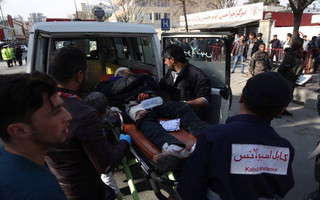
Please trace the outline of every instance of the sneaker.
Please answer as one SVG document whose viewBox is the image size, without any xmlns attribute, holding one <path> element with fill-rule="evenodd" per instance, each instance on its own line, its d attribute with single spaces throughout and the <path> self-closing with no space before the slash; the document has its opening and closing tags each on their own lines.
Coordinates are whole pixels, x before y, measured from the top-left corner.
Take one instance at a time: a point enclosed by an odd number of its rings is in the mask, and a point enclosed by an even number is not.
<svg viewBox="0 0 320 200">
<path fill-rule="evenodd" d="M 235 73 L 235 71 L 230 72 L 233 73 Z"/>
<path fill-rule="evenodd" d="M 190 154 L 190 152 L 189 152 L 184 148 L 177 145 L 171 144 L 172 145 L 168 145 L 168 143 L 165 143 L 162 147 L 162 152 L 165 153 L 170 153 L 180 158 L 185 158 L 189 156 Z"/>
<path fill-rule="evenodd" d="M 182 168 L 185 162 L 185 160 L 176 156 L 171 153 L 167 152 L 163 153 L 161 153 L 155 156 L 153 160 L 153 162 L 155 166 L 159 171 L 163 173 L 177 170 Z"/>
<path fill-rule="evenodd" d="M 291 113 L 286 110 L 281 114 L 283 115 L 290 116 L 294 115 Z"/>
</svg>

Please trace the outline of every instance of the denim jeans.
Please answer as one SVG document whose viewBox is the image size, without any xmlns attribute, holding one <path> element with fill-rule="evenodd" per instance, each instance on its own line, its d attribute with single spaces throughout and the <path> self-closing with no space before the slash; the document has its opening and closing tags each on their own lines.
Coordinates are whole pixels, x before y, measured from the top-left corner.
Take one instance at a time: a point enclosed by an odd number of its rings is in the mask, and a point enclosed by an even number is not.
<svg viewBox="0 0 320 200">
<path fill-rule="evenodd" d="M 244 66 L 243 62 L 244 60 L 244 56 L 242 54 L 238 54 L 240 55 L 235 56 L 235 60 L 233 65 L 232 70 L 234 72 L 236 67 L 239 60 L 240 58 L 241 60 L 241 72 L 245 71 L 244 70 Z"/>
<path fill-rule="evenodd" d="M 170 145 L 171 144 L 175 144 L 179 146 L 185 147 L 185 144 L 180 141 L 176 138 L 168 133 L 161 125 L 158 121 L 158 118 L 166 118 L 171 119 L 180 118 L 180 125 L 187 131 L 197 137 L 199 136 L 201 130 L 207 127 L 209 125 L 205 122 L 201 121 L 188 104 L 181 102 L 165 101 L 162 105 L 154 108 L 142 118 L 137 121 L 137 125 L 145 136 L 154 144 L 161 149 L 166 142 Z"/>
</svg>

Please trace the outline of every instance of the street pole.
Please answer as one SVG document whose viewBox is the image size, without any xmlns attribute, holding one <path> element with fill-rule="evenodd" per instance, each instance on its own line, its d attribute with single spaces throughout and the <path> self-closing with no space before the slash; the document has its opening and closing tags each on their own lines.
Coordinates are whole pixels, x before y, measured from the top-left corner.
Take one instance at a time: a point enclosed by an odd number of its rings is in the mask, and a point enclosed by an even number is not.
<svg viewBox="0 0 320 200">
<path fill-rule="evenodd" d="M 76 18 L 79 19 L 78 14 L 76 3 L 76 0 L 74 0 L 75 7 L 76 13 Z"/>
<path fill-rule="evenodd" d="M 4 28 L 6 28 L 5 21 L 4 23 L 4 18 L 1 5 L 0 4 L 0 8 L 2 17 L 2 22 L 4 26 Z"/>
</svg>

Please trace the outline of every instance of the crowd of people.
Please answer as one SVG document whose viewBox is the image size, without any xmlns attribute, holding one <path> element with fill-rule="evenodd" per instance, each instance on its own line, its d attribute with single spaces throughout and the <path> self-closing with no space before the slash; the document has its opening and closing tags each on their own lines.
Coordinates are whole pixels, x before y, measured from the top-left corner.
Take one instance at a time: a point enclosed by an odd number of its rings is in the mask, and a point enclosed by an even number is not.
<svg viewBox="0 0 320 200">
<path fill-rule="evenodd" d="M 236 35 L 234 41 L 231 56 L 234 56 L 234 63 L 232 69 L 233 74 L 239 61 L 241 62 L 241 72 L 244 73 L 244 64 L 248 65 L 248 73 L 252 76 L 256 73 L 264 71 L 269 71 L 273 68 L 271 64 L 280 64 L 283 60 L 286 49 L 291 48 L 292 44 L 292 34 L 288 33 L 285 41 L 280 41 L 277 35 L 273 35 L 273 37 L 269 44 L 265 44 L 262 39 L 262 33 L 258 33 L 256 38 L 256 34 L 252 31 L 247 39 L 244 35 L 240 36 Z M 303 51 L 301 52 L 301 56 L 305 69 L 305 73 L 317 73 L 320 62 L 319 52 L 320 50 L 320 32 L 317 36 L 313 36 L 311 40 L 308 40 L 308 36 L 306 35 L 303 36 Z M 264 50 L 260 50 L 260 45 L 264 46 Z M 256 61 L 259 60 L 257 70 L 256 67 Z M 252 60 L 254 52 L 258 52 Z"/>
<path fill-rule="evenodd" d="M 292 43 L 280 67 L 279 72 L 270 72 L 268 65 L 269 60 L 261 34 L 250 33 L 247 43 L 243 37 L 235 44 L 232 53 L 239 60 L 250 60 L 250 78 L 243 89 L 239 102 L 241 113 L 228 119 L 226 124 L 210 125 L 200 120 L 194 111 L 201 107 L 206 107 L 210 101 L 211 88 L 209 79 L 202 71 L 188 62 L 183 49 L 177 45 L 168 45 L 163 52 L 163 59 L 169 69 L 159 83 L 147 74 L 133 74 L 130 69 L 122 67 L 117 69 L 111 79 L 100 83 L 96 88 L 95 98 L 84 98 L 84 90 L 88 75 L 86 54 L 76 47 L 64 47 L 58 50 L 50 60 L 49 69 L 51 76 L 37 72 L 29 74 L 0 75 L 0 137 L 5 144 L 0 150 L 0 199 L 102 199 L 115 199 L 115 191 L 112 187 L 101 180 L 101 175 L 108 175 L 120 163 L 132 144 L 131 137 L 122 133 L 117 144 L 111 144 L 107 137 L 109 135 L 103 127 L 103 118 L 111 112 L 123 112 L 127 123 L 134 123 L 150 141 L 154 143 L 163 152 L 154 161 L 156 167 L 171 171 L 172 163 L 188 158 L 179 178 L 176 198 L 186 200 L 211 198 L 230 199 L 272 199 L 285 196 L 294 185 L 293 175 L 291 166 L 294 158 L 294 149 L 288 140 L 278 135 L 271 125 L 271 121 L 282 114 L 292 99 L 292 86 L 300 72 L 301 68 L 297 58 L 302 48 L 302 41 Z M 172 136 L 158 124 L 158 117 L 180 118 L 182 127 L 199 139 L 190 151 L 185 148 L 185 144 Z M 150 109 L 144 107 L 142 102 L 157 97 L 156 105 Z M 117 106 L 118 110 L 105 110 L 109 106 Z"/>
</svg>

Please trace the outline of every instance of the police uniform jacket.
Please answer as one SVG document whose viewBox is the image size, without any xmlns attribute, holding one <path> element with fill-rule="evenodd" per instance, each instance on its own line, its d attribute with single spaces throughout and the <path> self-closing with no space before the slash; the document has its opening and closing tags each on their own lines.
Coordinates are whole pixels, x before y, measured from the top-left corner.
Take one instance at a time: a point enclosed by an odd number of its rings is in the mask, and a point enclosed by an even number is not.
<svg viewBox="0 0 320 200">
<path fill-rule="evenodd" d="M 178 187 L 178 192 L 183 200 L 200 199 L 205 199 L 208 188 L 222 199 L 231 200 L 253 200 L 261 198 L 274 198 L 275 194 L 283 198 L 294 185 L 294 181 L 291 164 L 294 156 L 294 150 L 291 144 L 285 139 L 279 136 L 270 125 L 270 121 L 251 115 L 237 115 L 227 120 L 227 124 L 223 124 L 209 127 L 200 133 L 195 150 L 189 158 L 182 172 Z"/>
</svg>

